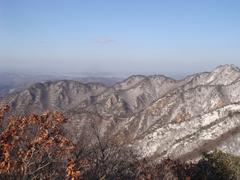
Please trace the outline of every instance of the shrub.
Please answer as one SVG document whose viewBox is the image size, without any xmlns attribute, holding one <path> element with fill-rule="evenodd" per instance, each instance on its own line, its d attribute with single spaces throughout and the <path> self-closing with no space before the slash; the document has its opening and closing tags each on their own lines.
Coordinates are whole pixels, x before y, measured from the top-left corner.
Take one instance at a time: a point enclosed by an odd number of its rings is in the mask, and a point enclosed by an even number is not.
<svg viewBox="0 0 240 180">
<path fill-rule="evenodd" d="M 194 166 L 194 169 L 192 169 L 194 173 L 192 177 L 194 179 L 213 179 L 226 180 L 231 179 L 231 180 L 240 178 L 240 157 L 234 156 L 230 154 L 216 150 L 213 152 L 204 154 L 202 159 Z"/>
<path fill-rule="evenodd" d="M 2 127 L 0 134 L 0 178 L 7 177 L 15 179 L 27 179 L 31 178 L 46 179 L 50 179 L 57 176 L 65 176 L 65 167 L 68 159 L 71 155 L 71 153 L 74 149 L 74 145 L 64 134 L 62 130 L 62 125 L 65 121 L 64 117 L 60 113 L 54 112 L 56 113 L 44 113 L 39 115 L 33 114 L 27 117 L 21 117 L 17 118 L 11 117 L 7 117 L 7 125 Z M 6 120 L 5 115 L 8 110 L 8 107 L 0 109 L 0 121 L 2 122 Z"/>
</svg>

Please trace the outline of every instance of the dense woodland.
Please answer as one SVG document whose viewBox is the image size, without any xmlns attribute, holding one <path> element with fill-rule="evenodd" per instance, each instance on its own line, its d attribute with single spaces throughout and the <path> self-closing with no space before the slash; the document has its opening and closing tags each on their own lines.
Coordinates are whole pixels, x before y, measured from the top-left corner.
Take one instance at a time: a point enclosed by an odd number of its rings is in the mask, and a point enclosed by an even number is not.
<svg viewBox="0 0 240 180">
<path fill-rule="evenodd" d="M 35 114 L 25 117 L 12 117 L 8 115 L 9 106 L 0 108 L 0 119 L 1 123 L 0 132 L 0 179 L 93 179 L 150 179 L 182 179 L 187 180 L 194 179 L 240 179 L 240 157 L 236 157 L 216 150 L 210 153 L 204 153 L 202 159 L 196 163 L 186 162 L 182 162 L 178 160 L 164 159 L 158 164 L 154 163 L 147 159 L 138 159 L 131 150 L 124 149 L 114 141 L 101 139 L 96 128 L 93 125 L 93 137 L 96 143 L 89 145 L 85 145 L 83 140 L 79 139 L 78 143 L 73 143 L 66 133 L 63 126 L 67 121 L 60 112 L 48 112 L 40 114 Z"/>
</svg>

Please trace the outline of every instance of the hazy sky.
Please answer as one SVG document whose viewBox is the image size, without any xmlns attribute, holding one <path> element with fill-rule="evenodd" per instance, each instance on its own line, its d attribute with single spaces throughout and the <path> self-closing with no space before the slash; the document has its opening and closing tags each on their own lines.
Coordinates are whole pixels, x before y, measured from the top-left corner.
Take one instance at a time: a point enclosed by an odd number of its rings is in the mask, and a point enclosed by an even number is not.
<svg viewBox="0 0 240 180">
<path fill-rule="evenodd" d="M 26 71 L 49 72 L 90 72 L 120 74 L 129 74 L 140 73 L 178 75 L 211 69 L 220 64 L 234 64 L 240 66 L 240 0 L 139 0 L 0 0 L 0 71 L 9 70 Z"/>
</svg>

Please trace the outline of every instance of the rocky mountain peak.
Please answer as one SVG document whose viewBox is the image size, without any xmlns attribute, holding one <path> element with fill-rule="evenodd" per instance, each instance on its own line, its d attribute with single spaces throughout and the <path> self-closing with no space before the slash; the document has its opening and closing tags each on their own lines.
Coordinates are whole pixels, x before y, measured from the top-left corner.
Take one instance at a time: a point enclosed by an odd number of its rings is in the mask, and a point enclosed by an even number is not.
<svg viewBox="0 0 240 180">
<path fill-rule="evenodd" d="M 223 84 L 225 85 L 230 84 L 239 79 L 240 77 L 240 72 L 239 68 L 233 65 L 231 65 L 225 64 L 227 65 L 223 65 L 219 66 L 209 74 L 209 76 L 207 82 L 211 84 Z"/>
<path fill-rule="evenodd" d="M 235 71 L 240 72 L 240 69 L 236 66 L 232 64 L 224 64 L 226 65 L 221 65 L 215 68 L 216 69 L 212 72 L 230 71 Z"/>
</svg>

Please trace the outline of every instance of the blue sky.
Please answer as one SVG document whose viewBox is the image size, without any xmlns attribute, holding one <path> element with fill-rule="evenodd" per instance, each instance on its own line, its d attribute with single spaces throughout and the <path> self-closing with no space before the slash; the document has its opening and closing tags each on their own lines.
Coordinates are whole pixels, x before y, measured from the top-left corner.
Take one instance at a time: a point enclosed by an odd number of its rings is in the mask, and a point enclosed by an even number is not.
<svg viewBox="0 0 240 180">
<path fill-rule="evenodd" d="M 185 0 L 71 0 L 0 0 L 0 70 L 11 71 L 62 72 L 86 72 L 109 73 L 115 75 L 142 74 L 165 74 L 173 76 L 186 74 L 200 71 L 209 70 L 220 64 L 234 64 L 240 66 L 240 0 L 203 0 L 199 1 Z"/>
</svg>

